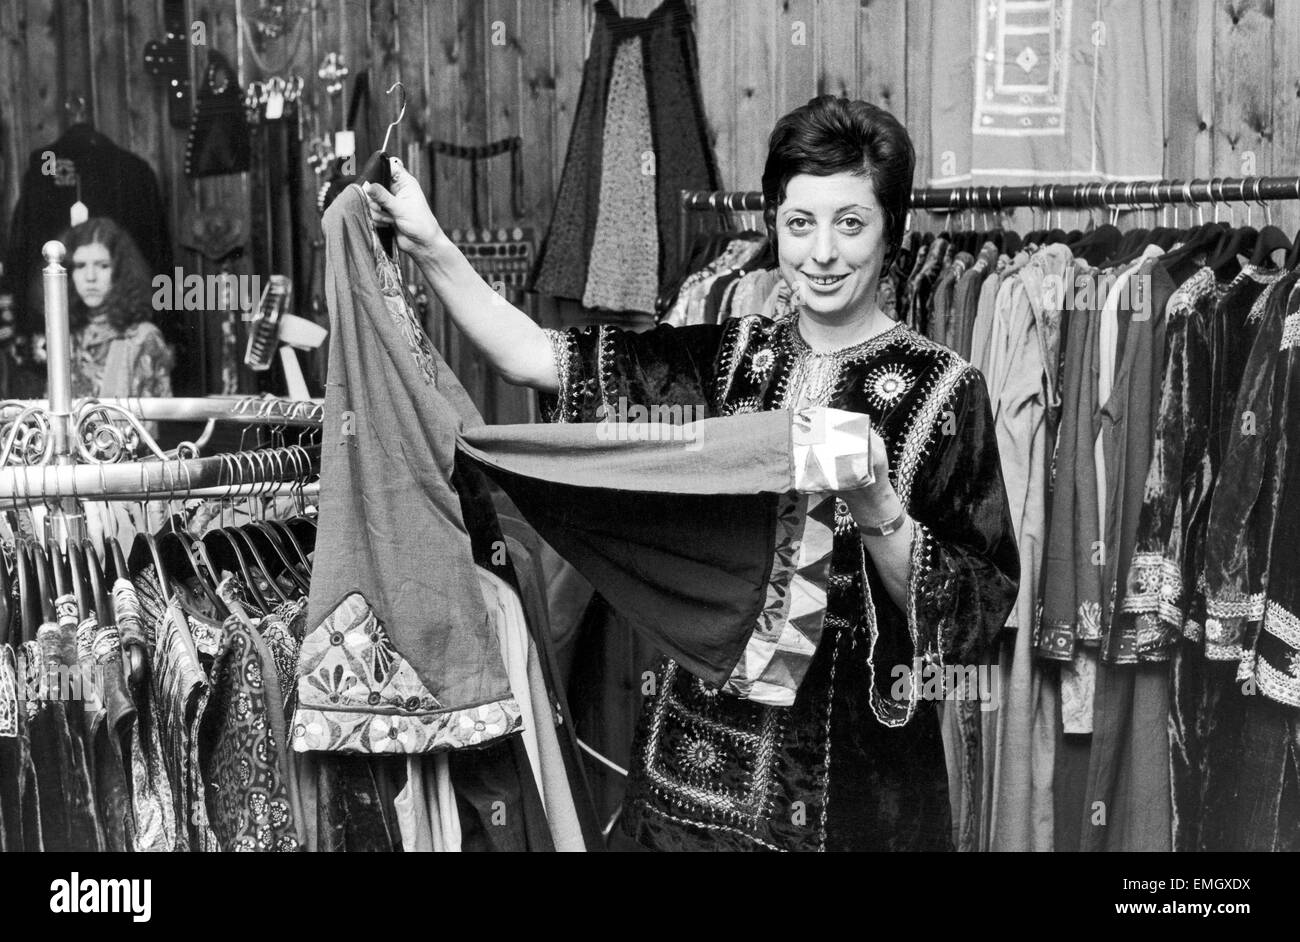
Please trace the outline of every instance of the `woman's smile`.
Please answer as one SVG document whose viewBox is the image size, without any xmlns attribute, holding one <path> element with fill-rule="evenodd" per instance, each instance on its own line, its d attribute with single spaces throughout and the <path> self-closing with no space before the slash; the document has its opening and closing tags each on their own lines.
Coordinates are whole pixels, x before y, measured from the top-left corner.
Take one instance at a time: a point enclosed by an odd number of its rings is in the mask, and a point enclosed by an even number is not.
<svg viewBox="0 0 1300 942">
<path fill-rule="evenodd" d="M 821 293 L 830 293 L 837 289 L 840 284 L 848 277 L 848 273 L 836 275 L 813 275 L 806 273 L 802 273 L 813 289 Z"/>
</svg>

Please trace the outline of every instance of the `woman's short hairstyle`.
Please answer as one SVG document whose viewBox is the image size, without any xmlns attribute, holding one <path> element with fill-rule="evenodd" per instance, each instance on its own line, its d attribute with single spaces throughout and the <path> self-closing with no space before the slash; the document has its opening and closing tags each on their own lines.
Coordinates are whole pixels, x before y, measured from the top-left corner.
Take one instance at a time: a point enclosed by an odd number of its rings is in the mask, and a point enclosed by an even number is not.
<svg viewBox="0 0 1300 942">
<path fill-rule="evenodd" d="M 824 176 L 846 171 L 871 179 L 876 197 L 885 214 L 886 251 L 881 271 L 889 269 L 901 245 L 910 199 L 915 162 L 915 150 L 906 128 L 889 112 L 868 102 L 824 94 L 779 118 L 769 138 L 769 148 L 762 179 L 762 189 L 765 200 L 764 216 L 770 238 L 775 246 L 777 208 L 785 200 L 787 182 L 798 173 Z"/>
<path fill-rule="evenodd" d="M 73 255 L 78 248 L 94 244 L 103 245 L 109 253 L 112 269 L 111 286 L 101 305 L 93 310 L 87 307 L 75 289 L 69 291 L 69 318 L 71 328 L 75 330 L 85 325 L 92 315 L 105 314 L 110 325 L 120 330 L 132 324 L 151 319 L 151 277 L 148 266 L 136 244 L 129 234 L 111 218 L 95 217 L 66 231 L 60 239 L 66 250 L 65 263 L 70 269 Z"/>
</svg>

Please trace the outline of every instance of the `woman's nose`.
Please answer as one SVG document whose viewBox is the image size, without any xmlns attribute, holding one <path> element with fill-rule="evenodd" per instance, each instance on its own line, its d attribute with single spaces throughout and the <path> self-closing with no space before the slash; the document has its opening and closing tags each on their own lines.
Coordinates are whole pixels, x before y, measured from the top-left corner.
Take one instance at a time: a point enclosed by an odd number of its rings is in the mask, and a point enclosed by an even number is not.
<svg viewBox="0 0 1300 942">
<path fill-rule="evenodd" d="M 826 229 L 821 229 L 815 234 L 812 249 L 813 260 L 820 265 L 826 265 L 833 261 L 836 256 L 835 240 L 833 231 Z"/>
</svg>

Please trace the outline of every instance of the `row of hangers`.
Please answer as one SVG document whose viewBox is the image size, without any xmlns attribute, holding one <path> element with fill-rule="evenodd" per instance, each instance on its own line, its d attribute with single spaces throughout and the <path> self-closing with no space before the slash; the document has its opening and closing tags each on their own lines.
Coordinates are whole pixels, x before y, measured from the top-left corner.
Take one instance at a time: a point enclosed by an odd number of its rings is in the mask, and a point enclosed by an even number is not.
<svg viewBox="0 0 1300 942">
<path fill-rule="evenodd" d="M 234 614 L 247 622 L 291 601 L 276 578 L 285 575 L 300 598 L 309 592 L 310 555 L 315 547 L 316 521 L 302 512 L 289 520 L 259 519 L 240 525 L 213 528 L 196 538 L 182 526 L 177 514 L 170 517 L 170 528 L 156 536 L 148 532 L 137 536 L 128 555 L 115 537 L 105 536 L 103 557 L 91 539 L 72 540 L 63 548 L 53 539 L 42 542 L 24 539 L 15 540 L 12 566 L 0 561 L 0 645 L 35 641 L 40 625 L 56 621 L 55 599 L 71 594 L 75 598 L 80 621 L 93 612 L 116 621 L 111 587 L 117 578 L 128 579 L 152 563 L 165 602 L 177 600 L 176 584 L 186 579 L 222 618 Z M 235 574 L 242 585 L 242 596 L 257 610 L 249 613 L 239 603 L 222 597 L 216 590 L 223 571 Z M 146 652 L 129 646 L 125 652 L 133 681 L 142 678 Z M 17 591 L 17 612 L 12 609 L 15 584 Z"/>
<path fill-rule="evenodd" d="M 1195 255 L 1206 254 L 1206 264 L 1222 279 L 1234 277 L 1241 269 L 1240 258 L 1245 257 L 1252 266 L 1268 265 L 1276 252 L 1286 252 L 1282 267 L 1290 269 L 1300 265 L 1300 231 L 1293 240 L 1269 220 L 1259 230 L 1249 224 L 1238 226 L 1217 219 L 1184 228 L 1157 225 L 1150 229 L 1138 228 L 1123 232 L 1111 221 L 1086 231 L 1077 229 L 1067 232 L 1059 227 L 1032 230 L 1021 237 L 1022 242 L 1042 245 L 1065 244 L 1079 257 L 1085 257 L 1092 264 L 1119 265 L 1135 261 L 1149 245 L 1158 245 L 1167 252 L 1181 242 L 1181 248 L 1166 260 L 1172 262 Z M 984 241 L 990 240 L 1002 248 L 1005 230 L 999 227 L 981 231 L 954 229 L 945 234 L 962 250 L 975 255 Z"/>
</svg>

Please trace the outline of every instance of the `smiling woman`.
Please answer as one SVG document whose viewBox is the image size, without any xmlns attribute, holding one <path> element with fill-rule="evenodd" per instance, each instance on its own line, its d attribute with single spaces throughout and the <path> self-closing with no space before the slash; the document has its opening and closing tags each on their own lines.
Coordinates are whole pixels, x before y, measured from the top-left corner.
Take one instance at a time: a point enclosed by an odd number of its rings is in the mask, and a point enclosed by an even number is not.
<svg viewBox="0 0 1300 942">
<path fill-rule="evenodd" d="M 782 317 L 734 317 L 723 325 L 665 326 L 640 334 L 605 326 L 545 332 L 482 282 L 442 233 L 414 179 L 397 166 L 392 193 L 367 187 L 375 221 L 390 221 L 460 329 L 508 379 L 548 393 L 550 417 L 559 422 L 599 422 L 618 402 L 640 407 L 691 406 L 717 417 L 818 405 L 869 415 L 874 482 L 862 488 L 787 499 L 782 506 L 762 616 L 730 680 L 719 689 L 667 659 L 648 684 L 622 818 L 623 834 L 640 846 L 665 850 L 932 850 L 952 847 L 947 776 L 936 705 L 914 686 L 895 691 L 896 665 L 976 663 L 1002 629 L 1016 596 L 1019 564 L 987 391 L 982 376 L 955 353 L 885 316 L 876 298 L 881 271 L 899 249 L 915 157 L 906 129 L 886 111 L 865 102 L 822 96 L 783 117 L 771 134 L 763 183 L 766 220 L 791 301 Z M 792 662 L 782 651 L 812 657 L 796 694 L 784 698 Z"/>
</svg>

